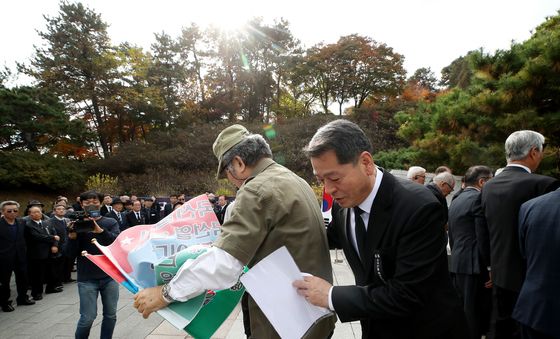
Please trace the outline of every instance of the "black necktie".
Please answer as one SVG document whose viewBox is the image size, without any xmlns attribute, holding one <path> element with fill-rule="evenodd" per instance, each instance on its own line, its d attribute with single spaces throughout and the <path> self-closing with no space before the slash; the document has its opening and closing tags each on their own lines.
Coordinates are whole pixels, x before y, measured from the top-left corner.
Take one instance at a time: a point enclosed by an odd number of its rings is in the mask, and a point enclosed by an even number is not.
<svg viewBox="0 0 560 339">
<path fill-rule="evenodd" d="M 140 216 L 139 212 L 136 212 L 137 220 L 138 221 L 140 221 Z"/>
<path fill-rule="evenodd" d="M 358 247 L 358 251 L 361 259 L 364 260 L 365 250 L 366 238 L 366 228 L 363 220 L 361 216 L 363 212 L 358 206 L 354 207 L 355 223 L 355 230 L 356 242 Z"/>
<path fill-rule="evenodd" d="M 120 223 L 122 223 L 122 217 L 120 212 L 116 212 L 116 214 L 118 218 Z"/>
</svg>

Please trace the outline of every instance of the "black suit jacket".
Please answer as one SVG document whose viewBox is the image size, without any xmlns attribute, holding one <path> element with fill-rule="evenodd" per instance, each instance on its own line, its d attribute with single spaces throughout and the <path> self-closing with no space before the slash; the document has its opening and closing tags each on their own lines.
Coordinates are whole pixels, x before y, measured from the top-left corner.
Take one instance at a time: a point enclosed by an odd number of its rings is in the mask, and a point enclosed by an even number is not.
<svg viewBox="0 0 560 339">
<path fill-rule="evenodd" d="M 228 203 L 223 207 L 218 205 L 215 210 L 216 215 L 221 225 L 222 223 L 223 225 L 226 210 L 229 206 L 229 203 Z"/>
<path fill-rule="evenodd" d="M 152 208 L 146 208 L 142 209 L 142 213 L 144 214 L 145 222 L 145 224 L 155 224 L 160 221 L 159 208 L 154 205 L 154 207 Z"/>
<path fill-rule="evenodd" d="M 476 189 L 472 187 L 467 187 L 463 191 L 457 198 L 452 201 L 449 210 L 448 229 L 449 241 L 451 249 L 451 264 L 450 272 L 464 274 L 479 274 L 485 271 L 490 264 L 489 241 L 487 228 L 483 212 L 480 203 L 480 192 Z"/>
<path fill-rule="evenodd" d="M 50 255 L 52 246 L 58 245 L 58 241 L 54 240 L 54 236 L 57 235 L 56 230 L 53 225 L 46 220 L 42 220 L 43 227 L 40 226 L 30 218 L 26 220 L 25 231 L 28 258 L 33 259 L 47 259 Z"/>
<path fill-rule="evenodd" d="M 112 211 L 106 214 L 105 217 L 115 219 L 119 225 L 119 229 L 121 232 L 128 228 L 129 227 L 128 222 L 128 220 L 126 216 L 126 213 L 122 212 L 121 213 L 121 220 L 119 220 L 115 210 L 112 210 Z"/>
<path fill-rule="evenodd" d="M 0 216 L 0 266 L 10 269 L 12 265 L 17 263 L 19 265 L 25 267 L 26 263 L 26 244 L 24 235 L 25 223 L 20 219 L 15 219 L 17 229 L 16 234 L 16 241 L 12 240 L 10 231 L 8 227 L 10 227 L 4 218 Z"/>
<path fill-rule="evenodd" d="M 108 214 L 110 210 L 107 206 L 108 205 L 102 205 L 100 209 L 100 213 L 102 216 L 106 216 L 106 214 Z M 112 208 L 111 209 L 112 211 Z"/>
<path fill-rule="evenodd" d="M 519 249 L 518 226 L 518 215 L 520 207 L 524 202 L 560 187 L 560 181 L 550 177 L 529 173 L 520 167 L 508 166 L 497 176 L 487 182 L 482 189 L 482 206 L 488 227 L 490 240 L 492 279 L 496 286 L 513 291 L 519 292 L 525 275 L 525 265 Z"/>
<path fill-rule="evenodd" d="M 447 267 L 446 242 L 444 231 L 444 217 L 441 206 L 432 193 L 416 183 L 398 180 L 388 172 L 384 172 L 380 187 L 373 203 L 367 230 L 366 251 L 367 255 L 362 262 L 348 237 L 348 210 L 335 205 L 333 209 L 333 220 L 328 228 L 328 238 L 330 247 L 342 248 L 355 276 L 357 286 L 335 286 L 332 291 L 332 300 L 334 309 L 342 322 L 361 320 L 363 338 L 437 338 L 447 333 L 455 325 L 464 321 L 461 305 L 450 281 Z"/>
<path fill-rule="evenodd" d="M 558 261 L 560 257 L 560 189 L 524 203 L 520 209 L 519 222 L 519 235 L 522 254 L 526 259 L 528 269 L 526 278 L 513 313 L 513 318 L 530 327 L 551 337 L 560 338 L 560 326 L 558 326 L 558 317 L 560 313 L 560 279 Z"/>
<path fill-rule="evenodd" d="M 128 226 L 128 227 L 132 227 L 138 225 L 145 225 L 146 223 L 146 217 L 142 210 L 141 212 L 140 210 L 140 219 L 137 219 L 136 214 L 136 212 L 132 211 L 131 211 L 126 214 L 126 218 Z"/>
</svg>

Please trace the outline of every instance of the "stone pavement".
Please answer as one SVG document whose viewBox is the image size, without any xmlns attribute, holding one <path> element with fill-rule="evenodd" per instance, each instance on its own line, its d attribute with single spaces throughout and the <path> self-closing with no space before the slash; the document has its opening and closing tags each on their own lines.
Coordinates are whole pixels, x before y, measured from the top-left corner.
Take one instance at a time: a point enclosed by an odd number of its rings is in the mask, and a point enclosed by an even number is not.
<svg viewBox="0 0 560 339">
<path fill-rule="evenodd" d="M 43 294 L 44 299 L 31 306 L 16 306 L 16 311 L 8 313 L 0 312 L 0 339 L 28 339 L 73 338 L 75 329 L 79 316 L 79 308 L 77 283 L 64 284 L 64 292 L 54 294 Z M 175 328 L 157 314 L 153 314 L 146 320 L 132 307 L 133 295 L 121 287 L 118 305 L 117 322 L 113 338 L 132 339 L 140 338 L 153 339 L 167 339 L 190 338 L 185 332 Z M 242 315 L 239 305 L 212 338 L 225 339 L 245 339 L 243 328 Z M 342 251 L 338 251 L 338 257 L 343 262 L 336 262 L 335 250 L 331 252 L 335 285 L 347 285 L 354 284 L 353 275 L 344 257 Z M 361 329 L 358 322 L 344 323 L 337 322 L 333 338 L 338 339 L 361 338 Z M 98 316 L 91 330 L 90 338 L 99 338 L 101 322 L 101 315 Z M 15 286 L 12 278 L 12 299 L 15 300 Z M 98 305 L 98 313 L 101 313 L 102 308 L 99 300 Z"/>
</svg>

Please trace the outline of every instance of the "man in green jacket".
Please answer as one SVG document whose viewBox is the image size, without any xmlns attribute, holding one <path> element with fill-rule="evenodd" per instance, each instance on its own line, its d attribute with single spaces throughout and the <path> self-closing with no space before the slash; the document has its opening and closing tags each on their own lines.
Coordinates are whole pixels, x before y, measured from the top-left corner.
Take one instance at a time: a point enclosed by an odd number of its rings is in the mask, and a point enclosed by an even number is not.
<svg viewBox="0 0 560 339">
<path fill-rule="evenodd" d="M 219 162 L 217 176 L 225 174 L 230 182 L 239 188 L 231 216 L 222 226 L 221 234 L 211 249 L 190 263 L 185 264 L 169 284 L 141 291 L 135 299 L 135 305 L 144 317 L 174 301 L 185 301 L 200 294 L 207 289 L 217 290 L 227 288 L 235 284 L 242 271 L 244 265 L 251 267 L 282 246 L 286 246 L 301 271 L 318 276 L 332 283 L 332 270 L 323 219 L 315 195 L 307 183 L 291 171 L 273 161 L 270 147 L 261 135 L 249 133 L 246 128 L 240 125 L 233 125 L 223 130 L 218 136 L 212 148 Z M 279 336 L 253 299 L 249 297 L 249 309 L 252 338 L 278 338 Z M 307 337 L 326 338 L 334 327 L 334 316 L 321 321 L 310 330 Z"/>
</svg>

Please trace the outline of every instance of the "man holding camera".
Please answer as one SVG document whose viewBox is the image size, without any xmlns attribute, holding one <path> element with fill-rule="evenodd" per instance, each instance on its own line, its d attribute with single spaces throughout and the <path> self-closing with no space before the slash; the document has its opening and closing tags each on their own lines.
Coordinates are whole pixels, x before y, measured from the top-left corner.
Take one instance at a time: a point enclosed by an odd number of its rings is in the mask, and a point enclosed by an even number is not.
<svg viewBox="0 0 560 339">
<path fill-rule="evenodd" d="M 80 194 L 80 201 L 85 215 L 78 215 L 72 218 L 76 220 L 69 225 L 68 242 L 66 250 L 68 256 L 77 256 L 77 275 L 80 306 L 80 316 L 75 334 L 75 338 L 88 338 L 91 327 L 97 315 L 97 297 L 100 293 L 103 306 L 103 319 L 101 327 L 101 338 L 111 338 L 116 322 L 117 305 L 119 294 L 119 285 L 110 277 L 85 257 L 79 255 L 83 250 L 91 254 L 101 254 L 100 250 L 90 241 L 95 238 L 100 245 L 109 246 L 116 238 L 119 233 L 119 226 L 115 219 L 104 217 L 100 215 L 101 202 L 104 196 L 94 191 L 88 191 Z"/>
</svg>

